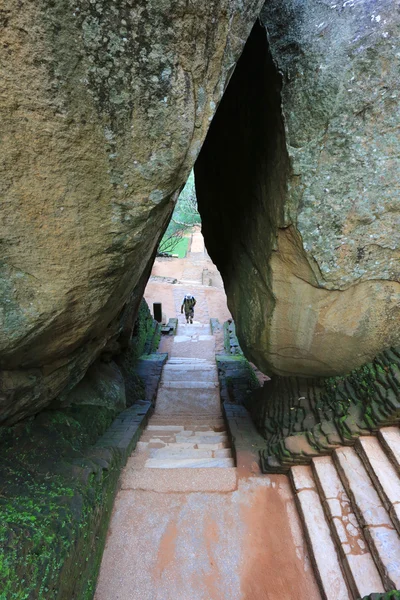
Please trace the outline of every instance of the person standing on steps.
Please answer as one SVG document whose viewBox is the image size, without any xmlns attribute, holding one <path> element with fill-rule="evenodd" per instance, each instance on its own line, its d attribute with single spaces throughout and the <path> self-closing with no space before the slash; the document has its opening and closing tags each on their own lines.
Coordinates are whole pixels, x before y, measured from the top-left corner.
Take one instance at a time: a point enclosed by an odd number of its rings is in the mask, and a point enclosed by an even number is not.
<svg viewBox="0 0 400 600">
<path fill-rule="evenodd" d="M 196 303 L 194 296 L 190 295 L 185 295 L 185 296 L 182 303 L 181 309 L 181 313 L 182 315 L 184 310 L 185 312 L 186 322 L 189 323 L 193 324 L 194 312 L 194 307 Z"/>
</svg>

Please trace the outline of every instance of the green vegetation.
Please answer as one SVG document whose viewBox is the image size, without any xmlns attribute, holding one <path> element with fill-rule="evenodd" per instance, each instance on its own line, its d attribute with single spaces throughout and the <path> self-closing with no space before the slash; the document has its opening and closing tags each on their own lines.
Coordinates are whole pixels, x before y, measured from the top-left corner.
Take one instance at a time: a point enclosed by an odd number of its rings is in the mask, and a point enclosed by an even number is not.
<svg viewBox="0 0 400 600">
<path fill-rule="evenodd" d="M 380 594 L 379 593 L 364 597 L 362 600 L 400 600 L 400 591 L 398 590 L 394 590 L 389 592 Z"/>
<path fill-rule="evenodd" d="M 86 598 L 85 591 L 90 580 L 90 571 L 95 572 L 95 557 L 92 553 L 102 524 L 100 514 L 104 519 L 104 510 L 109 503 L 110 490 L 107 481 L 109 474 L 104 475 L 99 467 L 84 458 L 85 450 L 111 423 L 115 414 L 107 408 L 90 406 L 81 406 L 58 411 L 47 411 L 22 424 L 0 430 L 0 600 Z M 73 580 L 62 576 L 66 570 L 73 572 Z M 75 590 L 79 591 L 80 596 L 74 596 Z M 77 540 L 81 549 L 77 553 Z M 65 589 L 65 594 L 59 592 Z"/>
<path fill-rule="evenodd" d="M 188 250 L 189 238 L 187 237 L 182 237 L 177 244 L 174 249 L 174 254 L 176 254 L 181 258 L 185 258 L 186 255 Z"/>
<path fill-rule="evenodd" d="M 195 191 L 194 174 L 191 170 L 188 180 L 179 197 L 173 214 L 171 220 L 159 246 L 158 250 L 159 254 L 165 253 L 170 254 L 178 254 L 180 259 L 186 257 L 188 242 L 187 235 L 194 225 L 202 223 L 200 217 L 197 207 L 197 201 Z"/>
<path fill-rule="evenodd" d="M 0 428 L 0 600 L 92 600 L 121 464 L 120 454 L 94 445 L 111 424 L 117 414 L 117 410 L 101 406 L 77 405 L 59 410 L 47 410 L 34 417 L 11 427 Z M 142 300 L 129 351 L 119 356 L 118 361 L 125 378 L 127 400 L 128 406 L 144 396 L 144 384 L 135 371 L 136 359 L 144 352 L 153 352 L 159 342 L 160 328 L 153 320 L 146 302 Z"/>
</svg>

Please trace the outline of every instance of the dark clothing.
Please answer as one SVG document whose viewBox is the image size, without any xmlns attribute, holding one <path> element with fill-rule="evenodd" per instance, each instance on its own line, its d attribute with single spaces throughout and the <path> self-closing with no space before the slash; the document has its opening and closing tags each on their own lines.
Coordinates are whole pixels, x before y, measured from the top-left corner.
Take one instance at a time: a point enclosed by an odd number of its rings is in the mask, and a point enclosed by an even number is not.
<svg viewBox="0 0 400 600">
<path fill-rule="evenodd" d="M 181 313 L 185 312 L 185 316 L 187 321 L 192 323 L 193 322 L 194 312 L 194 307 L 196 303 L 195 297 L 191 296 L 185 296 L 185 297 L 182 303 L 181 309 Z"/>
</svg>

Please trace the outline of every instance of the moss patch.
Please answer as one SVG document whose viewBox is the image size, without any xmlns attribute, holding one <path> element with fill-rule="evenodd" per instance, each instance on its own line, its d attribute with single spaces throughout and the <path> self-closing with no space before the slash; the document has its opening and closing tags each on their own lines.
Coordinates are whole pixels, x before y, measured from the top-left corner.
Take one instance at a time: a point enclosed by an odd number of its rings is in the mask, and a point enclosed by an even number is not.
<svg viewBox="0 0 400 600">
<path fill-rule="evenodd" d="M 96 465 L 92 465 L 85 460 L 85 451 L 109 425 L 115 415 L 110 409 L 88 406 L 57 411 L 41 413 L 38 417 L 22 424 L 0 430 L 0 596 L 1 600 L 49 599 L 78 597 L 84 599 L 84 595 L 74 596 L 75 589 L 82 593 L 90 578 L 87 572 L 89 549 L 96 546 L 95 538 L 100 524 L 98 517 L 109 502 L 110 489 L 104 476 L 96 478 Z M 72 555 L 80 562 L 73 566 L 73 577 L 68 585 L 70 596 L 63 594 L 62 574 Z M 77 554 L 77 544 L 80 548 Z"/>
<path fill-rule="evenodd" d="M 77 405 L 57 410 L 47 410 L 30 419 L 11 427 L 0 428 L 0 600 L 90 600 L 93 596 L 121 464 L 120 452 L 93 446 L 115 419 L 118 411 L 103 406 Z M 127 352 L 118 357 L 125 379 L 128 405 L 145 398 L 145 385 L 136 372 L 137 358 L 148 348 L 152 352 L 159 340 L 159 326 L 152 319 L 147 304 L 143 301 L 140 308 L 131 343 Z"/>
</svg>

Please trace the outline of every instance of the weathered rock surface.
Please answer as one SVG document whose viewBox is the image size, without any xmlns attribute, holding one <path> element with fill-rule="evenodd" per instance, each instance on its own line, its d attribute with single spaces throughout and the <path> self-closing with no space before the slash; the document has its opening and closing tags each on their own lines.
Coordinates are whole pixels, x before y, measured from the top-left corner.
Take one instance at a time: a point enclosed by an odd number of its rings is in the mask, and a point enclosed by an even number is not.
<svg viewBox="0 0 400 600">
<path fill-rule="evenodd" d="M 156 246 L 171 214 L 177 194 L 192 167 L 228 79 L 262 4 L 261 0 L 217 0 L 213 2 L 174 0 L 151 1 L 110 0 L 41 0 L 34 2 L 10 0 L 1 14 L 1 170 L 2 219 L 0 225 L 1 262 L 0 267 L 0 420 L 9 423 L 39 410 L 60 393 L 64 394 L 81 379 L 88 367 L 103 350 L 117 351 L 121 332 L 126 345 L 150 269 Z"/>
<path fill-rule="evenodd" d="M 121 411 L 126 408 L 126 398 L 124 377 L 118 367 L 113 361 L 106 363 L 97 360 L 88 370 L 84 378 L 72 389 L 63 403 L 63 406 L 78 405 L 86 405 L 103 406 L 110 409 Z"/>
<path fill-rule="evenodd" d="M 320 0 L 269 0 L 261 12 L 261 23 L 255 26 L 216 115 L 196 166 L 196 186 L 207 249 L 221 271 L 242 349 L 264 372 L 284 375 L 321 376 L 343 374 L 367 362 L 384 349 L 400 343 L 400 293 L 399 106 L 398 81 L 400 49 L 399 38 L 400 15 L 398 2 L 386 0 L 333 3 Z"/>
</svg>

